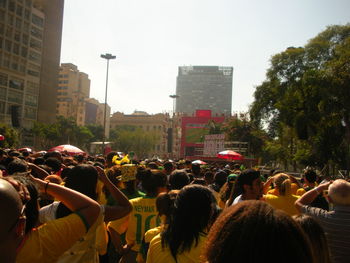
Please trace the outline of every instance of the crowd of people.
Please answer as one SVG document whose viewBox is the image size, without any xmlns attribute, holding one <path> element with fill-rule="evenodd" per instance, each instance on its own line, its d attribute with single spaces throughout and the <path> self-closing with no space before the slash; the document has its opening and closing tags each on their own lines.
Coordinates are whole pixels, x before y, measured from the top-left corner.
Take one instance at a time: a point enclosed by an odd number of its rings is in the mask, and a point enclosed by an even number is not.
<svg viewBox="0 0 350 263">
<path fill-rule="evenodd" d="M 26 151 L 20 152 L 14 149 L 0 149 L 0 262 L 64 262 L 181 263 L 204 262 L 213 263 L 236 262 L 311 262 L 337 263 L 350 261 L 350 183 L 345 179 L 332 180 L 323 178 L 312 169 L 305 170 L 300 179 L 280 170 L 271 170 L 269 174 L 262 174 L 258 169 L 245 169 L 241 164 L 230 162 L 205 165 L 194 164 L 187 160 L 145 160 L 137 161 L 125 156 L 119 156 L 117 152 L 111 152 L 105 156 L 71 156 L 58 152 L 45 152 L 33 153 Z"/>
</svg>

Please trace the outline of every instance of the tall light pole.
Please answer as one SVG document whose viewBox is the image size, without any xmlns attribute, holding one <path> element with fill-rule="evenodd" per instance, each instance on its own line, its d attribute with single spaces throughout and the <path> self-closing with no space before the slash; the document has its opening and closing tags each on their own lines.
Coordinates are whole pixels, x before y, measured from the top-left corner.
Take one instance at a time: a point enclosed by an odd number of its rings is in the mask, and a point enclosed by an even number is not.
<svg viewBox="0 0 350 263">
<path fill-rule="evenodd" d="M 169 95 L 169 97 L 173 99 L 173 117 L 175 114 L 175 103 L 176 99 L 180 97 L 180 96 L 175 94 L 173 95 Z"/>
<path fill-rule="evenodd" d="M 117 57 L 112 55 L 113 54 L 106 53 L 105 55 L 101 54 L 101 58 L 103 58 L 107 60 L 107 64 L 106 81 L 105 97 L 104 114 L 104 118 L 103 135 L 103 139 L 102 144 L 103 154 L 105 153 L 105 149 L 106 125 L 107 106 L 107 100 L 108 82 L 109 64 L 109 60 L 114 59 Z"/>
</svg>

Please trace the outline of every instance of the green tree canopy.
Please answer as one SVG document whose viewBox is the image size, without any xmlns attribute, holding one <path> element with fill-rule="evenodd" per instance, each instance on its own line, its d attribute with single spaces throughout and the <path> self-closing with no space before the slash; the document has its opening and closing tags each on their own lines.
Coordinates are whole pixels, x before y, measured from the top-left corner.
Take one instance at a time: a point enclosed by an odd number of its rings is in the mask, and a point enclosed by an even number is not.
<svg viewBox="0 0 350 263">
<path fill-rule="evenodd" d="M 271 65 L 267 72 L 265 81 L 257 87 L 254 95 L 255 99 L 250 109 L 250 115 L 254 123 L 261 127 L 267 127 L 270 137 L 277 142 L 288 135 L 288 144 L 282 147 L 287 147 L 289 154 L 286 158 L 304 164 L 322 166 L 330 162 L 336 163 L 341 167 L 349 167 L 350 119 L 350 32 L 350 24 L 342 26 L 331 26 L 311 40 L 303 47 L 289 47 L 284 51 L 273 56 L 271 60 Z M 287 132 L 288 128 L 292 130 Z"/>
</svg>

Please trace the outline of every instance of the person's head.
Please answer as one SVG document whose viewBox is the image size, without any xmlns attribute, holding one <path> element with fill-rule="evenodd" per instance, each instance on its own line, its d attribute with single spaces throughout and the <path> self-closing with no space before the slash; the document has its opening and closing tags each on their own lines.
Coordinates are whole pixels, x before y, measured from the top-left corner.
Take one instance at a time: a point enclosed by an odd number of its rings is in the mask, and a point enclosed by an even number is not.
<svg viewBox="0 0 350 263">
<path fill-rule="evenodd" d="M 38 225 L 39 213 L 39 206 L 38 202 L 39 194 L 36 184 L 27 177 L 25 176 L 17 175 L 19 176 L 10 176 L 14 179 L 24 185 L 27 189 L 30 195 L 30 200 L 26 202 L 26 206 L 24 211 L 26 218 L 26 222 L 25 233 L 28 233 L 34 228 Z"/>
<path fill-rule="evenodd" d="M 260 172 L 252 169 L 247 169 L 243 171 L 238 176 L 235 185 L 235 195 L 237 196 L 241 194 L 245 194 L 246 198 L 253 199 L 258 199 L 262 196 L 263 190 L 262 182 L 261 181 L 260 176 Z"/>
<path fill-rule="evenodd" d="M 174 258 L 176 258 L 176 255 L 181 252 L 190 250 L 193 245 L 198 243 L 200 234 L 206 231 L 216 210 L 216 201 L 210 189 L 204 186 L 198 185 L 189 185 L 180 190 L 175 200 L 173 212 L 171 216 L 169 225 L 162 235 L 162 242 L 163 246 L 168 246 Z"/>
<path fill-rule="evenodd" d="M 336 205 L 350 206 L 350 183 L 342 179 L 337 179 L 329 186 L 328 193 L 328 197 L 333 204 Z"/>
<path fill-rule="evenodd" d="M 205 180 L 207 185 L 209 185 L 213 183 L 214 181 L 214 173 L 210 171 L 206 171 L 208 172 L 205 172 L 204 177 Z"/>
<path fill-rule="evenodd" d="M 53 152 L 49 152 L 45 153 L 44 158 L 45 159 L 51 158 L 55 158 L 59 160 L 61 163 L 62 161 L 62 154 L 60 152 L 56 151 L 51 151 Z"/>
<path fill-rule="evenodd" d="M 16 255 L 16 251 L 23 239 L 25 231 L 26 219 L 23 212 L 25 207 L 23 205 L 19 195 L 15 188 L 7 181 L 1 178 L 0 179 L 0 209 L 1 213 L 0 220 L 0 254 L 3 262 L 8 262 L 10 263 L 15 262 Z"/>
<path fill-rule="evenodd" d="M 61 167 L 61 161 L 59 159 L 52 157 L 50 157 L 45 160 L 45 165 L 49 166 L 55 174 L 56 173 L 59 171 L 60 171 Z"/>
<path fill-rule="evenodd" d="M 293 216 L 294 220 L 300 225 L 310 242 L 315 260 L 315 262 L 320 263 L 330 263 L 330 257 L 328 245 L 324 230 L 318 222 L 313 218 L 304 214 L 300 214 L 302 215 Z"/>
<path fill-rule="evenodd" d="M 176 198 L 179 191 L 180 190 L 173 190 L 167 193 L 165 192 L 159 194 L 156 200 L 156 206 L 159 216 L 165 216 L 169 221 L 169 219 L 174 207 L 174 202 Z"/>
<path fill-rule="evenodd" d="M 95 200 L 97 199 L 96 187 L 98 178 L 98 174 L 96 169 L 93 166 L 85 164 L 81 164 L 72 168 L 65 181 L 65 186 L 69 188 L 77 191 L 86 195 L 91 198 Z"/>
<path fill-rule="evenodd" d="M 27 162 L 23 160 L 18 158 L 14 158 L 8 165 L 7 167 L 7 171 L 8 175 L 12 175 L 16 173 L 23 173 L 27 172 L 28 168 Z"/>
<path fill-rule="evenodd" d="M 230 261 L 251 263 L 258 262 L 285 262 L 292 263 L 296 262 L 305 263 L 310 263 L 314 262 L 310 246 L 306 237 L 299 225 L 288 215 L 280 210 L 276 210 L 271 206 L 265 202 L 254 200 L 250 200 L 241 202 L 228 208 L 220 215 L 211 228 L 209 233 L 205 250 L 205 258 L 208 263 L 213 263 L 232 262 Z"/>
<path fill-rule="evenodd" d="M 167 162 L 164 163 L 163 166 L 166 173 L 166 174 L 170 174 L 175 168 L 172 162 L 167 161 Z"/>
<path fill-rule="evenodd" d="M 148 168 L 154 170 L 158 169 L 158 164 L 157 166 L 156 162 L 149 162 L 147 165 Z"/>
<path fill-rule="evenodd" d="M 184 170 L 174 170 L 169 177 L 169 179 L 170 189 L 175 190 L 179 190 L 190 183 L 190 179 L 186 171 Z"/>
<path fill-rule="evenodd" d="M 317 181 L 317 177 L 318 177 L 315 171 L 310 169 L 306 170 L 303 176 L 306 183 L 315 183 Z"/>
<path fill-rule="evenodd" d="M 200 164 L 195 163 L 193 164 L 192 164 L 191 168 L 192 172 L 194 175 L 194 177 L 201 177 L 201 169 Z"/>
<path fill-rule="evenodd" d="M 65 187 L 72 189 L 81 193 L 89 197 L 94 200 L 97 200 L 97 193 L 96 189 L 98 177 L 98 172 L 93 166 L 85 164 L 81 164 L 72 168 L 67 175 L 65 179 Z M 56 216 L 57 218 L 61 218 L 67 216 L 72 212 L 62 203 L 60 203 L 57 209 Z"/>
<path fill-rule="evenodd" d="M 113 161 L 113 157 L 115 156 L 119 156 L 117 152 L 113 151 L 112 151 L 108 153 L 106 157 L 106 166 L 108 167 L 112 167 L 114 165 Z"/>
<path fill-rule="evenodd" d="M 219 191 L 223 185 L 224 185 L 227 180 L 228 175 L 225 171 L 221 170 L 219 170 L 219 171 L 215 173 L 214 179 L 215 185 L 216 183 L 219 187 Z"/>
<path fill-rule="evenodd" d="M 154 170 L 147 169 L 137 172 L 140 174 L 136 177 L 140 178 L 142 187 L 145 191 L 148 196 L 156 196 L 165 189 L 167 180 L 166 176 L 162 171 L 153 169 Z"/>
<path fill-rule="evenodd" d="M 33 163 L 36 165 L 43 165 L 45 163 L 45 159 L 42 157 L 38 157 L 34 159 Z"/>
<path fill-rule="evenodd" d="M 291 181 L 288 175 L 283 173 L 280 173 L 274 176 L 274 183 L 279 193 L 279 195 L 283 196 L 287 196 L 291 194 Z"/>
</svg>

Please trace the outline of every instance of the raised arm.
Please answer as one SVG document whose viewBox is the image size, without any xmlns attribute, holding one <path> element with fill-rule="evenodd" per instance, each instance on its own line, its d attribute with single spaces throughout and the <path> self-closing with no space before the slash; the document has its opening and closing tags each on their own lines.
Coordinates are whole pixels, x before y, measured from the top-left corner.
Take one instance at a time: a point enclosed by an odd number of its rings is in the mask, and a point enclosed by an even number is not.
<svg viewBox="0 0 350 263">
<path fill-rule="evenodd" d="M 86 223 L 90 226 L 95 222 L 99 215 L 100 211 L 100 207 L 98 203 L 90 198 L 74 190 L 67 188 L 63 186 L 44 181 L 38 178 L 35 178 L 31 176 L 31 178 L 38 186 L 40 191 L 48 194 L 54 197 L 60 201 L 72 211 L 77 212 L 86 220 Z"/>
<path fill-rule="evenodd" d="M 269 177 L 267 181 L 264 183 L 263 188 L 263 194 L 266 195 L 272 182 L 273 182 L 274 178 L 272 175 L 271 177 Z"/>
<path fill-rule="evenodd" d="M 301 212 L 302 208 L 302 206 L 307 205 L 308 205 L 313 202 L 316 197 L 325 190 L 327 190 L 329 186 L 332 182 L 328 182 L 323 184 L 322 184 L 315 188 L 307 192 L 302 196 L 295 202 L 295 205 L 298 211 Z"/>
<path fill-rule="evenodd" d="M 105 220 L 106 222 L 118 219 L 123 217 L 127 215 L 131 212 L 132 208 L 132 206 L 127 197 L 112 183 L 106 175 L 104 171 L 101 167 L 96 166 L 95 168 L 97 169 L 99 176 L 100 179 L 104 184 L 109 191 L 112 196 L 115 200 L 117 204 L 113 206 L 105 206 Z"/>
</svg>

